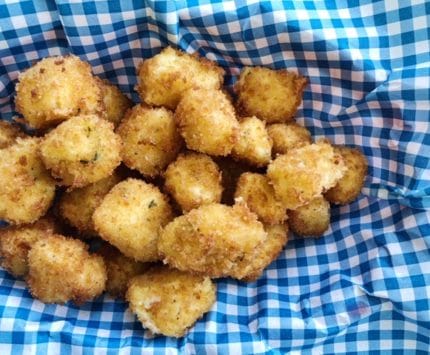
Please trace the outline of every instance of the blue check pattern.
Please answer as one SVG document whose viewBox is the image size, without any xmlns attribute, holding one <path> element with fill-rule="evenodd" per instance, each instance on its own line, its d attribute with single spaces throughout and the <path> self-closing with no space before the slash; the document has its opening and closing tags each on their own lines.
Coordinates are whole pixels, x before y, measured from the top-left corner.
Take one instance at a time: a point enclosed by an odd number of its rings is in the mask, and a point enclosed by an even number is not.
<svg viewBox="0 0 430 355">
<path fill-rule="evenodd" d="M 73 305 L 45 305 L 32 299 L 24 284 L 0 269 L 0 353 L 28 354 L 37 353 L 85 354 L 90 353 L 212 354 L 351 353 L 407 353 L 428 354 L 430 347 L 430 74 L 430 3 L 424 0 L 350 1 L 181 1 L 20 1 L 0 1 L 0 110 L 2 119 L 10 119 L 14 116 L 13 95 L 17 74 L 40 58 L 71 52 L 90 62 L 96 74 L 112 81 L 137 102 L 135 67 L 144 59 L 156 54 L 168 44 L 216 61 L 227 70 L 226 84 L 231 85 L 244 65 L 260 65 L 297 71 L 310 79 L 296 120 L 310 129 L 314 137 L 328 137 L 335 143 L 361 147 L 369 162 L 369 175 L 361 196 L 350 205 L 332 208 L 332 225 L 324 238 L 313 240 L 292 239 L 278 260 L 272 263 L 258 282 L 248 284 L 219 279 L 217 303 L 183 339 L 150 336 L 127 310 L 126 304 L 104 296 L 79 308 Z"/>
</svg>

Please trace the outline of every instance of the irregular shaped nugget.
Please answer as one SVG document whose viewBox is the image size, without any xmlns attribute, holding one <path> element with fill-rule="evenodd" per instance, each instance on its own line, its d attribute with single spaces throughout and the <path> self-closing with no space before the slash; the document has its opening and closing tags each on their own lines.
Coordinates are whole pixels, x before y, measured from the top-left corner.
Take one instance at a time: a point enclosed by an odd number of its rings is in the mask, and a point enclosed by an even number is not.
<svg viewBox="0 0 430 355">
<path fill-rule="evenodd" d="M 124 298 L 130 281 L 134 277 L 143 273 L 151 267 L 151 263 L 146 263 L 138 262 L 125 256 L 112 246 L 106 243 L 96 252 L 103 257 L 106 266 L 107 274 L 106 291 L 115 298 Z"/>
<path fill-rule="evenodd" d="M 269 180 L 265 175 L 247 172 L 241 175 L 238 181 L 235 196 L 236 201 L 245 203 L 251 211 L 257 214 L 259 218 L 263 223 L 272 225 L 282 223 L 286 218 L 286 210 L 282 202 L 277 199 L 273 186 L 269 184 Z"/>
<path fill-rule="evenodd" d="M 40 138 L 18 138 L 16 143 L 9 147 L 1 150 L 0 169 L 0 218 L 14 224 L 33 223 L 46 213 L 53 201 L 55 193 L 55 183 L 44 166 L 38 154 Z"/>
<path fill-rule="evenodd" d="M 167 192 L 169 192 L 185 212 L 203 205 L 221 201 L 222 192 L 221 173 L 216 163 L 208 156 L 204 154 L 194 153 L 190 153 L 185 155 L 180 155 L 176 161 L 169 165 L 165 173 L 165 187 Z"/>
<path fill-rule="evenodd" d="M 294 210 L 288 211 L 288 222 L 290 227 L 293 232 L 300 236 L 307 237 L 317 237 L 322 236 L 329 227 L 330 219 L 330 203 L 320 196 L 310 201 L 309 203 Z"/>
<path fill-rule="evenodd" d="M 29 272 L 27 280 L 31 294 L 36 298 L 46 303 L 64 303 L 70 300 L 79 305 L 96 297 L 102 293 L 105 287 L 106 279 L 106 269 L 102 257 L 97 255 L 91 255 L 88 251 L 88 246 L 80 240 L 69 238 L 59 235 L 51 235 L 37 241 L 32 247 L 28 255 Z"/>
<path fill-rule="evenodd" d="M 93 226 L 92 216 L 95 210 L 100 204 L 105 196 L 111 189 L 114 186 L 121 181 L 121 177 L 118 172 L 114 172 L 114 174 L 82 188 L 78 188 L 71 191 L 67 191 L 62 195 L 58 204 L 59 215 L 70 225 L 76 228 L 81 233 L 86 236 L 91 236 L 98 235 Z"/>
<path fill-rule="evenodd" d="M 131 311 L 136 314 L 144 327 L 149 329 L 152 333 L 175 337 L 182 337 L 186 332 L 189 327 L 193 326 L 195 322 L 210 310 L 216 299 L 216 287 L 209 277 L 198 276 L 177 270 L 164 267 L 154 267 L 143 275 L 137 276 L 131 280 L 129 288 L 127 292 L 127 298 Z"/>
<path fill-rule="evenodd" d="M 217 66 L 215 62 L 209 61 L 196 55 L 192 55 L 167 47 L 162 52 L 155 56 L 144 61 L 138 69 L 138 84 L 136 88 L 142 100 L 149 105 L 164 106 L 173 110 L 175 109 L 185 91 L 192 88 L 217 89 L 221 88 L 223 81 L 224 70 Z"/>
<path fill-rule="evenodd" d="M 233 148 L 232 154 L 236 159 L 243 160 L 252 165 L 260 167 L 266 166 L 271 160 L 272 142 L 266 129 L 265 122 L 262 121 L 255 117 L 246 117 L 240 123 L 240 129 L 238 139 Z"/>
<path fill-rule="evenodd" d="M 95 115 L 85 115 L 83 116 L 76 116 L 62 123 L 47 134 L 45 136 L 40 146 L 40 150 L 41 156 L 45 165 L 56 179 L 58 184 L 69 186 L 73 188 L 82 187 L 90 184 L 109 176 L 120 163 L 121 138 L 113 132 L 113 124 Z"/>
<path fill-rule="evenodd" d="M 255 116 L 270 123 L 291 121 L 295 115 L 296 111 L 302 100 L 303 91 L 308 81 L 301 76 L 286 70 L 273 70 L 268 68 L 258 67 L 245 67 L 242 71 L 238 81 L 235 86 L 236 91 L 238 96 L 237 105 L 238 112 L 243 116 Z"/>
<path fill-rule="evenodd" d="M 284 123 L 268 125 L 267 128 L 268 133 L 273 142 L 273 147 L 272 152 L 274 156 L 282 154 L 286 154 L 290 149 L 300 147 L 311 144 L 312 140 L 310 132 L 306 128 L 301 126 L 294 122 L 290 122 L 284 124 Z"/>
<path fill-rule="evenodd" d="M 23 138 L 27 136 L 20 130 L 18 126 L 11 123 L 7 121 L 1 120 L 0 121 L 0 149 L 6 148 L 7 147 L 15 143 L 18 137 Z"/>
<path fill-rule="evenodd" d="M 176 218 L 166 226 L 160 236 L 158 243 L 159 252 L 163 257 L 164 262 L 177 269 L 205 275 L 213 278 L 229 276 L 237 263 L 247 255 L 253 253 L 255 249 L 266 239 L 267 235 L 262 224 L 257 220 L 257 216 L 251 212 L 246 206 L 241 205 L 229 206 L 218 204 L 212 204 L 199 207 L 182 216 Z"/>
<path fill-rule="evenodd" d="M 357 198 L 361 191 L 367 174 L 367 169 L 368 169 L 366 157 L 357 149 L 338 146 L 334 148 L 336 152 L 341 153 L 347 169 L 343 177 L 338 181 L 336 185 L 325 193 L 325 198 L 330 202 L 337 204 L 346 204 L 351 202 Z"/>
<path fill-rule="evenodd" d="M 28 272 L 28 264 L 27 257 L 29 251 L 36 241 L 54 233 L 58 230 L 53 219 L 49 218 L 43 218 L 30 225 L 13 226 L 2 229 L 0 229 L 0 244 L 1 266 L 17 278 L 26 276 Z"/>
<path fill-rule="evenodd" d="M 64 57 L 49 57 L 41 60 L 19 75 L 16 87 L 16 97 L 15 101 L 17 111 L 22 114 L 29 125 L 34 128 L 43 128 L 54 125 L 71 117 L 81 114 L 94 114 L 105 115 L 105 110 L 102 98 L 102 90 L 92 74 L 90 65 L 72 54 Z"/>
<path fill-rule="evenodd" d="M 182 145 L 182 139 L 176 127 L 172 112 L 164 108 L 153 108 L 143 105 L 136 105 L 126 115 L 117 130 L 123 141 L 122 157 L 125 164 L 132 169 L 136 169 L 145 176 L 154 177 L 160 174 L 167 166 L 171 162 L 175 159 Z"/>
<path fill-rule="evenodd" d="M 335 152 L 332 146 L 323 140 L 317 143 L 290 150 L 287 154 L 278 156 L 269 166 L 267 171 L 267 175 L 274 188 L 276 195 L 286 208 L 293 210 L 308 203 L 314 198 L 335 185 L 343 175 L 346 169 L 341 155 Z"/>
<path fill-rule="evenodd" d="M 175 112 L 175 117 L 180 133 L 185 140 L 186 144 L 189 149 L 215 156 L 226 156 L 230 153 L 237 139 L 239 131 L 239 122 L 237 121 L 233 107 L 226 95 L 221 90 L 214 90 L 201 89 L 197 90 L 188 90 L 183 96 Z"/>
<path fill-rule="evenodd" d="M 147 262 L 159 260 L 157 244 L 161 227 L 167 224 L 172 218 L 172 212 L 166 196 L 161 193 L 158 188 L 141 180 L 130 178 L 121 182 L 112 188 L 95 211 L 93 215 L 93 221 L 96 229 L 101 237 L 119 249 L 124 255 L 137 261 Z"/>
</svg>

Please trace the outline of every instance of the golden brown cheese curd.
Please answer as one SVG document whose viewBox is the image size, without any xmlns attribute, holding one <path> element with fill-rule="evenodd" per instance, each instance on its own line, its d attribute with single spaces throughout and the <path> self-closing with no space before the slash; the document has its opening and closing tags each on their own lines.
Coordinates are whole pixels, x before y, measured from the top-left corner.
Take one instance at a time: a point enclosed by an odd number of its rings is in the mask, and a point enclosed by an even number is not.
<svg viewBox="0 0 430 355">
<path fill-rule="evenodd" d="M 249 282 L 255 281 L 260 277 L 267 266 L 279 256 L 288 241 L 288 226 L 283 224 L 278 225 L 264 226 L 267 233 L 267 240 L 263 241 L 261 245 L 255 249 L 254 253 L 246 255 L 245 258 L 236 265 L 232 273 L 232 277 Z"/>
<path fill-rule="evenodd" d="M 74 116 L 46 134 L 40 146 L 40 151 L 42 159 L 45 165 L 56 179 L 58 184 L 69 186 L 76 188 L 88 185 L 109 176 L 120 163 L 121 138 L 113 132 L 113 124 L 95 115 Z"/>
<path fill-rule="evenodd" d="M 295 115 L 296 111 L 302 100 L 303 91 L 308 81 L 301 76 L 286 70 L 273 70 L 268 68 L 258 67 L 245 67 L 242 71 L 238 81 L 235 86 L 235 90 L 238 96 L 237 105 L 237 109 L 242 116 L 255 116 L 270 123 L 291 121 Z"/>
<path fill-rule="evenodd" d="M 195 322 L 210 310 L 216 299 L 216 285 L 207 277 L 194 275 L 184 272 L 166 267 L 155 267 L 144 274 L 136 277 L 131 280 L 129 288 L 127 292 L 127 298 L 131 311 L 136 314 L 139 320 L 145 328 L 149 329 L 154 334 L 162 334 L 166 336 L 178 337 L 182 337 L 186 332 L 189 327 L 193 326 Z"/>
<path fill-rule="evenodd" d="M 328 143 L 324 141 L 320 141 L 314 144 L 292 149 L 286 154 L 278 156 L 269 166 L 267 171 L 267 175 L 274 188 L 276 195 L 287 209 L 295 209 L 306 204 L 326 190 L 334 186 L 343 175 L 346 169 L 341 155 L 335 152 L 332 146 Z"/>
<path fill-rule="evenodd" d="M 136 88 L 142 100 L 149 105 L 164 106 L 170 109 L 174 110 L 182 97 L 184 92 L 189 89 L 220 89 L 223 81 L 224 70 L 216 65 L 216 63 L 200 58 L 196 55 L 192 55 L 167 47 L 162 52 L 155 56 L 144 61 L 138 70 L 138 84 Z"/>
<path fill-rule="evenodd" d="M 28 255 L 29 272 L 27 280 L 31 294 L 36 298 L 46 303 L 64 303 L 71 300 L 78 305 L 95 298 L 103 292 L 105 288 L 106 278 L 106 269 L 102 257 L 97 255 L 91 255 L 88 251 L 88 246 L 80 240 L 69 238 L 59 235 L 51 235 L 37 241 L 32 247 Z"/>
<path fill-rule="evenodd" d="M 43 128 L 54 125 L 71 117 L 81 114 L 94 114 L 105 115 L 105 110 L 102 98 L 102 91 L 99 84 L 92 74 L 90 65 L 72 54 L 64 57 L 49 57 L 41 60 L 19 75 L 15 101 L 17 111 L 22 114 L 29 125 L 34 128 Z"/>
<path fill-rule="evenodd" d="M 188 149 L 216 156 L 225 156 L 230 154 L 237 139 L 240 127 L 235 115 L 234 109 L 228 98 L 222 91 L 218 90 L 198 89 L 200 90 L 188 90 L 183 96 L 175 112 L 175 117 L 180 133 L 184 139 Z"/>
<path fill-rule="evenodd" d="M 158 188 L 141 180 L 130 178 L 121 182 L 112 188 L 110 192 L 105 196 L 101 204 L 96 209 L 93 215 L 93 220 L 96 230 L 102 238 L 119 249 L 124 255 L 137 261 L 147 262 L 159 260 L 157 244 L 161 227 L 165 225 L 173 218 L 171 209 L 166 196 L 161 193 Z"/>
<path fill-rule="evenodd" d="M 176 218 L 163 229 L 158 242 L 159 253 L 163 256 L 163 261 L 173 267 L 183 271 L 202 274 L 213 278 L 229 276 L 237 263 L 248 254 L 253 253 L 256 247 L 266 239 L 267 235 L 261 223 L 257 220 L 257 216 L 251 212 L 246 206 L 238 205 L 232 207 L 220 204 L 212 204 L 199 207 L 182 216 Z"/>
<path fill-rule="evenodd" d="M 291 229 L 297 235 L 305 237 L 317 237 L 322 236 L 329 227 L 330 219 L 330 204 L 321 195 L 311 201 L 307 204 L 296 209 L 288 211 L 288 222 Z"/>
<path fill-rule="evenodd" d="M 138 170 L 142 174 L 148 177 L 155 177 L 163 172 L 167 165 L 175 159 L 182 145 L 182 140 L 176 127 L 172 112 L 164 108 L 153 108 L 143 105 L 136 105 L 128 112 L 118 128 L 117 132 L 121 137 L 123 142 L 122 157 L 124 162 L 129 168 Z"/>
<path fill-rule="evenodd" d="M 15 143 L 18 137 L 23 138 L 26 136 L 19 128 L 18 126 L 12 123 L 0 119 L 0 149 L 6 148 L 7 147 Z"/>
<path fill-rule="evenodd" d="M 106 243 L 96 252 L 103 257 L 106 267 L 107 272 L 106 291 L 115 298 L 124 298 L 128 287 L 129 281 L 134 277 L 141 274 L 151 267 L 151 263 L 146 263 L 138 262 L 123 255 L 115 248 Z"/>
<path fill-rule="evenodd" d="M 286 218 L 286 210 L 282 203 L 277 198 L 273 186 L 269 184 L 269 181 L 265 175 L 247 172 L 241 175 L 238 181 L 235 196 L 236 201 L 246 204 L 250 210 L 256 214 L 262 222 L 270 225 L 282 223 Z"/>
<path fill-rule="evenodd" d="M 236 159 L 243 160 L 252 165 L 259 167 L 265 166 L 271 161 L 272 147 L 272 142 L 266 129 L 265 122 L 262 121 L 255 117 L 246 117 L 240 123 L 240 129 L 237 141 L 233 147 L 232 154 Z"/>
<path fill-rule="evenodd" d="M 290 149 L 300 147 L 311 144 L 312 140 L 310 132 L 306 128 L 301 126 L 294 122 L 290 122 L 288 123 L 280 123 L 268 125 L 267 128 L 268 133 L 273 142 L 273 147 L 272 152 L 274 156 L 282 154 L 286 154 Z"/>
<path fill-rule="evenodd" d="M 18 138 L 16 143 L 9 147 L 1 150 L 0 169 L 0 218 L 14 224 L 33 223 L 46 213 L 53 201 L 55 193 L 55 183 L 44 166 L 38 154 L 40 138 Z"/>
<path fill-rule="evenodd" d="M 107 80 L 103 80 L 97 77 L 96 78 L 101 88 L 102 92 L 103 103 L 106 111 L 106 119 L 114 124 L 115 128 L 123 118 L 126 112 L 132 105 L 132 101 L 124 94 L 120 91 L 118 87 L 114 85 Z"/>
<path fill-rule="evenodd" d="M 222 194 L 222 178 L 221 173 L 216 163 L 208 156 L 204 154 L 194 153 L 187 153 L 189 154 L 179 156 L 177 160 L 169 165 L 165 173 L 165 188 L 182 208 L 185 212 L 198 207 L 202 205 L 216 202 L 220 202 Z"/>
<path fill-rule="evenodd" d="M 357 149 L 338 146 L 333 149 L 341 154 L 345 163 L 347 169 L 343 177 L 338 181 L 336 185 L 325 193 L 325 198 L 330 202 L 337 204 L 346 204 L 351 202 L 357 198 L 361 191 L 367 174 L 367 169 L 368 169 L 366 157 Z"/>
<path fill-rule="evenodd" d="M 52 234 L 58 230 L 53 219 L 49 218 L 43 218 L 32 224 L 17 226 L 11 226 L 0 230 L 0 246 L 1 266 L 17 278 L 27 275 L 28 271 L 28 264 L 27 257 L 29 251 L 36 241 Z"/>
<path fill-rule="evenodd" d="M 105 196 L 111 189 L 114 186 L 121 181 L 121 177 L 118 172 L 114 172 L 114 174 L 84 187 L 64 192 L 59 201 L 58 206 L 59 213 L 64 220 L 70 225 L 74 227 L 85 236 L 93 236 L 98 235 L 93 226 L 92 216 L 95 210 L 100 204 Z"/>
</svg>

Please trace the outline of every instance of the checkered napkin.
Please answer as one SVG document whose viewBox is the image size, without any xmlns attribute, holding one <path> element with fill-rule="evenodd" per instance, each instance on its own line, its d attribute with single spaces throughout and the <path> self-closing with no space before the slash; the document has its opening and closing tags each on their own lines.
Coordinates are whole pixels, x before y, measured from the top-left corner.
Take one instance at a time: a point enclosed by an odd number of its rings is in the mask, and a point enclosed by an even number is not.
<svg viewBox="0 0 430 355">
<path fill-rule="evenodd" d="M 315 137 L 326 136 L 336 143 L 360 147 L 369 160 L 369 175 L 362 194 L 356 201 L 346 206 L 332 208 L 331 228 L 322 239 L 314 240 L 293 239 L 277 261 L 273 262 L 257 282 L 247 284 L 229 280 L 218 280 L 217 303 L 182 340 L 163 337 L 151 338 L 122 303 L 105 296 L 78 308 L 73 305 L 46 305 L 31 298 L 23 283 L 0 270 L 0 353 L 28 354 L 109 353 L 122 352 L 164 354 L 185 353 L 212 354 L 345 353 L 407 352 L 427 354 L 430 348 L 430 165 L 430 41 L 430 3 L 424 0 L 350 1 L 140 1 L 12 1 L 0 2 L 0 107 L 2 119 L 10 119 L 14 113 L 13 96 L 17 74 L 39 58 L 71 52 L 90 62 L 95 73 L 114 82 L 137 102 L 133 87 L 136 82 L 135 68 L 142 60 L 155 54 L 169 44 L 216 61 L 227 70 L 227 84 L 231 85 L 244 65 L 260 65 L 297 71 L 310 79 L 296 120 L 307 127 Z"/>
</svg>

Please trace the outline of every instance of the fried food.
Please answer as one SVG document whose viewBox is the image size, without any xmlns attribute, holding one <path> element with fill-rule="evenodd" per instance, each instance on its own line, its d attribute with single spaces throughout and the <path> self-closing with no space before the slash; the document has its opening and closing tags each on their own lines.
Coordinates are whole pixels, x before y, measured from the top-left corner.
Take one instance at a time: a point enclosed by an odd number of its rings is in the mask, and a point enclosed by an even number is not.
<svg viewBox="0 0 430 355">
<path fill-rule="evenodd" d="M 28 272 L 28 263 L 27 259 L 28 253 L 32 245 L 38 240 L 59 231 L 52 218 L 43 218 L 32 224 L 17 226 L 11 226 L 6 228 L 0 229 L 0 246 L 1 266 L 4 268 L 16 278 L 26 276 Z"/>
<path fill-rule="evenodd" d="M 273 70 L 268 68 L 258 67 L 245 67 L 242 71 L 238 81 L 235 86 L 235 90 L 238 96 L 237 105 L 238 112 L 243 116 L 255 116 L 270 123 L 281 122 L 287 122 L 292 120 L 302 100 L 303 91 L 307 83 L 307 79 L 301 76 L 286 70 Z"/>
<path fill-rule="evenodd" d="M 97 77 L 95 77 L 101 88 L 102 92 L 103 103 L 106 111 L 106 119 L 114 124 L 115 128 L 123 118 L 126 112 L 132 105 L 132 101 L 124 94 L 120 91 L 118 87 L 114 85 L 107 80 L 103 80 Z"/>
<path fill-rule="evenodd" d="M 158 188 L 141 180 L 130 178 L 121 182 L 112 188 L 110 192 L 105 196 L 101 204 L 96 209 L 93 215 L 93 221 L 98 234 L 104 239 L 119 249 L 124 255 L 137 261 L 148 262 L 159 260 L 157 244 L 161 227 L 165 225 L 173 218 L 171 209 L 166 196 L 161 193 Z"/>
<path fill-rule="evenodd" d="M 282 154 L 286 154 L 291 149 L 300 147 L 311 144 L 312 140 L 310 132 L 306 128 L 301 126 L 294 122 L 285 123 L 273 124 L 267 126 L 267 130 L 269 135 L 273 142 L 273 147 L 272 152 L 274 156 Z"/>
<path fill-rule="evenodd" d="M 113 124 L 95 115 L 82 115 L 73 117 L 62 123 L 46 135 L 40 145 L 40 151 L 42 159 L 45 165 L 56 179 L 58 184 L 76 188 L 88 185 L 109 176 L 120 163 L 121 138 L 113 132 Z"/>
<path fill-rule="evenodd" d="M 103 257 L 107 272 L 106 291 L 115 298 L 124 298 L 128 287 L 129 281 L 134 277 L 141 274 L 150 268 L 152 264 L 139 262 L 133 260 L 123 255 L 115 248 L 107 243 L 106 243 L 96 252 Z"/>
<path fill-rule="evenodd" d="M 216 285 L 207 277 L 194 275 L 184 272 L 166 267 L 155 267 L 144 274 L 136 277 L 131 280 L 129 288 L 127 292 L 127 298 L 131 311 L 136 314 L 143 326 L 155 334 L 162 334 L 166 336 L 178 337 L 182 337 L 191 326 L 209 310 L 215 302 L 216 298 Z"/>
<path fill-rule="evenodd" d="M 201 58 L 196 55 L 192 55 L 167 47 L 162 52 L 155 56 L 144 61 L 138 69 L 138 84 L 136 88 L 142 100 L 149 105 L 164 106 L 170 109 L 174 110 L 178 104 L 184 92 L 189 89 L 220 89 L 223 81 L 224 70 L 211 61 Z"/>
<path fill-rule="evenodd" d="M 288 226 L 284 224 L 277 224 L 279 225 L 264 226 L 267 233 L 267 240 L 263 241 L 261 245 L 255 249 L 254 253 L 246 255 L 244 259 L 236 265 L 232 273 L 232 277 L 245 281 L 250 282 L 256 281 L 260 277 L 267 266 L 277 258 L 288 241 Z"/>
<path fill-rule="evenodd" d="M 143 105 L 136 105 L 126 115 L 117 130 L 123 141 L 122 157 L 124 162 L 129 168 L 138 170 L 139 172 L 148 177 L 154 177 L 160 174 L 167 166 L 171 162 L 175 159 L 182 145 L 182 140 L 176 127 L 172 112 L 164 108 L 153 108 Z"/>
<path fill-rule="evenodd" d="M 229 276 L 236 264 L 248 254 L 252 254 L 256 248 L 267 238 L 267 234 L 255 215 L 245 205 L 236 205 L 232 207 L 215 203 L 208 205 L 204 205 L 182 216 L 176 218 L 163 229 L 158 242 L 159 253 L 163 256 L 163 261 L 171 266 L 183 271 L 187 271 L 198 274 L 202 274 L 213 278 Z"/>
<path fill-rule="evenodd" d="M 92 75 L 90 65 L 72 54 L 64 57 L 49 57 L 41 60 L 19 75 L 16 87 L 16 97 L 15 102 L 17 111 L 22 114 L 29 125 L 34 128 L 43 128 L 55 125 L 73 116 L 79 115 L 92 114 L 105 115 L 105 110 L 102 97 L 102 90 L 96 80 Z"/>
<path fill-rule="evenodd" d="M 285 221 L 286 217 L 286 210 L 282 203 L 277 198 L 273 186 L 269 184 L 269 181 L 265 175 L 247 172 L 240 176 L 237 185 L 235 196 L 236 201 L 245 203 L 251 211 L 255 213 L 263 223 L 272 225 L 275 224 L 279 224 Z"/>
<path fill-rule="evenodd" d="M 236 159 L 243 160 L 252 165 L 259 167 L 265 166 L 271 161 L 272 142 L 266 129 L 265 122 L 262 121 L 255 117 L 246 117 L 240 123 L 240 129 L 237 141 L 233 147 L 232 154 Z"/>
<path fill-rule="evenodd" d="M 22 138 L 26 137 L 25 133 L 20 130 L 18 126 L 11 123 L 7 121 L 3 120 L 0 119 L 0 149 L 6 148 L 6 147 L 10 146 L 15 143 L 18 137 Z"/>
<path fill-rule="evenodd" d="M 21 224 L 34 222 L 46 213 L 53 201 L 55 193 L 55 183 L 44 166 L 38 154 L 40 138 L 18 138 L 15 144 L 7 148 L 1 149 L 0 170 L 0 218 L 12 224 Z"/>
<path fill-rule="evenodd" d="M 317 143 L 298 148 L 291 149 L 287 154 L 278 156 L 269 166 L 267 171 L 267 175 L 274 188 L 276 196 L 281 200 L 285 208 L 293 210 L 308 203 L 323 192 L 335 185 L 343 175 L 346 169 L 341 155 L 335 152 L 332 146 L 328 143 L 324 141 L 318 141 Z"/>
<path fill-rule="evenodd" d="M 361 191 L 367 174 L 367 169 L 368 169 L 366 157 L 357 149 L 347 147 L 337 146 L 334 148 L 337 153 L 341 154 L 346 166 L 346 171 L 343 177 L 338 181 L 336 185 L 325 193 L 325 198 L 330 202 L 337 204 L 346 204 L 351 202 L 357 198 Z"/>
<path fill-rule="evenodd" d="M 28 254 L 28 260 L 29 270 L 27 281 L 31 294 L 36 298 L 46 303 L 64 303 L 70 300 L 79 305 L 96 297 L 102 293 L 105 288 L 106 278 L 106 269 L 102 257 L 97 255 L 91 255 L 88 251 L 88 246 L 80 240 L 69 238 L 59 235 L 50 235 L 37 241 L 31 248 Z"/>
<path fill-rule="evenodd" d="M 234 109 L 227 97 L 222 91 L 218 90 L 198 89 L 200 90 L 188 90 L 183 96 L 175 112 L 175 119 L 179 129 L 180 133 L 185 140 L 186 144 L 189 149 L 215 156 L 225 156 L 231 153 L 233 147 L 237 140 L 239 131 L 239 123 L 236 118 Z"/>
<path fill-rule="evenodd" d="M 93 224 L 92 217 L 95 210 L 100 204 L 107 193 L 118 183 L 123 179 L 118 172 L 114 172 L 113 175 L 107 177 L 87 186 L 64 192 L 59 201 L 58 206 L 59 215 L 70 225 L 74 227 L 84 236 L 93 236 L 97 235 Z"/>
<path fill-rule="evenodd" d="M 317 237 L 322 236 L 329 227 L 330 219 L 330 203 L 321 196 L 319 196 L 310 201 L 309 203 L 294 210 L 288 211 L 288 222 L 291 229 L 297 235 L 305 237 Z"/>
<path fill-rule="evenodd" d="M 165 173 L 165 188 L 181 207 L 184 212 L 185 212 L 203 205 L 216 202 L 220 202 L 222 194 L 222 178 L 221 173 L 216 163 L 208 155 L 197 153 L 191 153 L 184 155 L 180 155 L 177 160 L 169 165 Z"/>
</svg>

